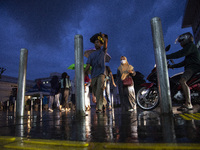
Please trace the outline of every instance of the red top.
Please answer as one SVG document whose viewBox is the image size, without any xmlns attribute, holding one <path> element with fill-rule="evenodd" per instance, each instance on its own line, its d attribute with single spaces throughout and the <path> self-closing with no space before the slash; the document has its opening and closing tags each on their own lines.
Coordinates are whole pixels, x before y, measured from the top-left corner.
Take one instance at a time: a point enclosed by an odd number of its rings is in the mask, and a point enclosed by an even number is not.
<svg viewBox="0 0 200 150">
<path fill-rule="evenodd" d="M 84 82 L 90 82 L 90 80 L 89 76 L 85 76 L 84 78 Z"/>
</svg>

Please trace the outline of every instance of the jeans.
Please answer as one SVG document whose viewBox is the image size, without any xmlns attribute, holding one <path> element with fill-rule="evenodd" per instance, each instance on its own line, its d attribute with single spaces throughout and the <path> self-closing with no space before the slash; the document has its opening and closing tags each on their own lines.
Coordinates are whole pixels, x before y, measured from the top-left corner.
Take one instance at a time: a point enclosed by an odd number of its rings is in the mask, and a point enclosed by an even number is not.
<svg viewBox="0 0 200 150">
<path fill-rule="evenodd" d="M 50 96 L 49 101 L 48 107 L 51 109 L 52 109 L 52 105 L 54 100 L 55 100 L 56 106 L 58 109 L 60 105 L 59 99 L 60 97 L 60 93 L 59 93 L 54 96 Z"/>
<path fill-rule="evenodd" d="M 110 81 L 107 81 L 105 90 L 104 91 L 104 95 L 107 99 L 108 106 L 113 106 L 112 100 L 111 99 L 110 86 Z"/>
</svg>

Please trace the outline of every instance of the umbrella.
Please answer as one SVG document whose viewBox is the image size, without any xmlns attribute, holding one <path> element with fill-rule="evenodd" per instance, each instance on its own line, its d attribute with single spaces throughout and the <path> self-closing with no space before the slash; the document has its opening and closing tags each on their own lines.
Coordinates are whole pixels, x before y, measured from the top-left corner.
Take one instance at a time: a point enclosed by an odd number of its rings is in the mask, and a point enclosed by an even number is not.
<svg viewBox="0 0 200 150">
<path fill-rule="evenodd" d="M 91 49 L 85 50 L 84 55 L 84 56 L 88 58 L 90 54 L 94 52 L 95 51 L 97 50 L 94 48 Z M 104 61 L 109 62 L 111 58 L 111 57 L 107 52 L 106 55 L 106 60 Z"/>
<path fill-rule="evenodd" d="M 67 69 L 75 70 L 75 64 L 71 64 Z M 84 70 L 86 68 L 87 64 L 84 64 Z M 89 70 L 93 69 L 92 68 L 91 65 Z"/>
</svg>

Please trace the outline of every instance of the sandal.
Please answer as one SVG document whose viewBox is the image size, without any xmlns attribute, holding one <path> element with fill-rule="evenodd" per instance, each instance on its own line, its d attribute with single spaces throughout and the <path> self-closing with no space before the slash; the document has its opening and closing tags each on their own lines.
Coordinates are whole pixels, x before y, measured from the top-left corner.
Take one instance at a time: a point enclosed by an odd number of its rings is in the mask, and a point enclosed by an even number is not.
<svg viewBox="0 0 200 150">
<path fill-rule="evenodd" d="M 177 111 L 189 110 L 193 110 L 193 107 L 189 107 L 185 105 L 180 106 L 182 107 L 177 108 Z"/>
</svg>

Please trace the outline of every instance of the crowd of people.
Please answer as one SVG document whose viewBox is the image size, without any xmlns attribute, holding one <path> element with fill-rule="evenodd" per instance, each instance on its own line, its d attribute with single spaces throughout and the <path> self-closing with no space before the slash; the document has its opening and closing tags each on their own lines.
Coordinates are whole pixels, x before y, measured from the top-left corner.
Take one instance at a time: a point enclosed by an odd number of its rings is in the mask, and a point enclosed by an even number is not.
<svg viewBox="0 0 200 150">
<path fill-rule="evenodd" d="M 48 109 L 51 112 L 53 112 L 52 106 L 54 101 L 57 109 L 63 112 L 65 111 L 69 111 L 71 108 L 69 106 L 69 102 L 68 100 L 70 92 L 71 84 L 71 82 L 67 73 L 65 72 L 63 73 L 62 74 L 60 82 L 58 76 L 53 76 L 50 82 L 51 84 L 51 88 L 49 100 Z"/>
<path fill-rule="evenodd" d="M 110 89 L 111 83 L 114 87 L 118 87 L 120 98 L 121 107 L 122 111 L 136 111 L 136 96 L 134 86 L 134 82 L 132 77 L 136 75 L 136 73 L 133 66 L 129 64 L 127 59 L 124 55 L 120 57 L 120 64 L 117 69 L 117 73 L 116 80 L 114 80 L 112 72 L 108 65 L 106 67 L 106 60 L 105 60 L 107 52 L 108 37 L 106 34 L 98 33 L 90 37 L 90 41 L 94 44 L 96 50 L 90 54 L 86 63 L 87 65 L 84 71 L 85 102 L 85 110 L 88 111 L 91 109 L 90 102 L 90 93 L 92 93 L 92 100 L 96 105 L 96 113 L 100 113 L 105 111 L 106 109 L 111 110 L 113 109 L 113 99 L 111 99 L 111 94 Z M 179 58 L 185 56 L 185 60 L 181 63 L 176 65 L 169 65 L 169 68 L 175 68 L 185 66 L 185 71 L 180 81 L 181 85 L 182 85 L 186 100 L 185 104 L 181 108 L 193 109 L 193 107 L 191 103 L 190 94 L 188 87 L 186 83 L 192 75 L 199 71 L 200 61 L 200 54 L 196 47 L 193 43 L 193 36 L 189 33 L 185 33 L 187 34 L 180 35 L 178 40 L 183 48 L 182 50 L 172 54 L 167 55 L 167 59 L 175 58 Z M 59 82 L 58 77 L 54 76 L 51 81 L 51 92 L 49 106 L 49 110 L 52 111 L 52 101 L 55 100 L 57 108 L 61 111 L 66 111 L 70 110 L 68 102 L 69 92 L 71 87 L 71 83 L 68 76 L 66 72 L 62 73 L 62 78 Z M 62 100 L 59 104 L 59 97 Z M 91 89 L 92 92 L 90 92 L 90 87 Z"/>
<path fill-rule="evenodd" d="M 112 83 L 115 88 L 118 84 L 118 86 L 120 97 L 121 105 L 124 111 L 135 111 L 136 109 L 135 96 L 134 86 L 132 76 L 136 76 L 136 72 L 134 71 L 134 67 L 130 65 L 129 64 L 126 57 L 122 56 L 120 61 L 121 61 L 119 68 L 118 66 L 117 75 L 117 84 L 116 86 L 110 67 L 105 65 L 105 60 L 107 52 L 108 37 L 106 34 L 98 33 L 97 33 L 90 38 L 90 42 L 94 43 L 94 44 L 96 51 L 90 54 L 86 63 L 87 65 L 85 69 L 85 75 L 87 75 L 90 67 L 92 67 L 91 74 L 91 84 L 92 92 L 96 98 L 96 112 L 99 113 L 104 112 L 107 108 L 112 111 L 112 106 L 113 104 L 111 100 L 110 93 L 110 83 Z M 128 83 L 123 83 L 124 78 L 128 80 Z"/>
<path fill-rule="evenodd" d="M 108 37 L 106 34 L 98 33 L 90 38 L 90 40 L 94 45 L 96 50 L 90 54 L 87 61 L 87 65 L 84 71 L 84 76 L 85 102 L 85 110 L 88 111 L 91 109 L 90 99 L 96 104 L 96 113 L 106 112 L 106 109 L 111 110 L 114 108 L 113 98 L 111 98 L 111 83 L 114 87 L 118 87 L 119 91 L 120 99 L 121 104 L 124 111 L 132 111 L 136 110 L 135 95 L 134 86 L 132 78 L 136 74 L 133 66 L 129 64 L 126 57 L 122 56 L 120 59 L 121 63 L 117 70 L 117 78 L 115 81 L 110 67 L 105 65 L 105 56 L 107 53 L 107 49 Z M 56 109 L 63 112 L 68 111 L 72 108 L 68 105 L 71 100 L 69 100 L 70 90 L 72 87 L 68 74 L 65 71 L 62 75 L 60 81 L 58 76 L 53 76 L 50 82 L 51 84 L 51 89 L 48 106 L 48 111 L 53 112 L 52 106 L 54 101 Z M 131 83 L 128 85 L 123 84 L 123 80 L 126 78 L 131 79 Z M 75 96 L 71 94 L 71 99 Z M 90 70 L 91 66 L 93 68 Z"/>
</svg>

